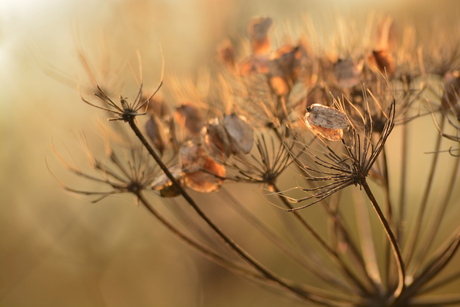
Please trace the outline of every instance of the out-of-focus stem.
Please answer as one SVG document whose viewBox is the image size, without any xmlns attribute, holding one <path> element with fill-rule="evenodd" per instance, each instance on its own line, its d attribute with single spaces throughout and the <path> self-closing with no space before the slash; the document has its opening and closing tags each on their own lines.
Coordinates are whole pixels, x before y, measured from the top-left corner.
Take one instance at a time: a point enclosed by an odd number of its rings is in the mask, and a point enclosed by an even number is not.
<svg viewBox="0 0 460 307">
<path fill-rule="evenodd" d="M 432 162 L 430 167 L 428 179 L 425 187 L 424 192 L 418 212 L 419 212 L 416 219 L 414 228 L 411 231 L 411 235 L 408 240 L 406 251 L 407 251 L 406 260 L 407 265 L 409 266 L 411 262 L 415 252 L 416 246 L 420 238 L 420 231 L 425 214 L 426 208 L 428 203 L 428 199 L 432 188 L 437 164 L 439 160 L 439 151 L 441 143 L 442 137 L 439 133 L 436 142 Z M 445 117 L 446 116 L 442 115 L 440 126 L 441 132 L 444 127 L 445 121 Z M 424 242 L 427 244 L 431 244 L 431 242 Z"/>
<path fill-rule="evenodd" d="M 197 242 L 182 232 L 171 223 L 167 220 L 156 210 L 153 207 L 150 203 L 141 192 L 137 192 L 136 196 L 139 200 L 150 213 L 162 224 L 174 235 L 191 247 L 199 252 L 205 257 L 229 269 L 237 272 L 244 275 L 249 276 L 255 279 L 262 280 L 264 276 L 255 273 L 250 271 L 219 255 L 210 249 Z"/>
<path fill-rule="evenodd" d="M 337 252 L 333 250 L 309 224 L 303 218 L 296 210 L 291 213 L 294 214 L 296 218 L 305 228 L 313 237 L 338 264 L 342 269 L 349 280 L 353 282 L 359 289 L 365 293 L 369 293 L 369 291 L 351 271 L 344 262 L 339 256 Z M 280 199 L 287 208 L 292 209 L 292 205 L 283 197 L 280 197 Z M 279 193 L 281 192 L 275 183 L 273 183 L 269 185 L 275 192 Z M 370 279 L 366 273 L 365 275 L 369 282 L 375 291 L 376 286 L 371 278 Z M 364 269 L 364 263 L 360 262 L 360 264 Z"/>
</svg>

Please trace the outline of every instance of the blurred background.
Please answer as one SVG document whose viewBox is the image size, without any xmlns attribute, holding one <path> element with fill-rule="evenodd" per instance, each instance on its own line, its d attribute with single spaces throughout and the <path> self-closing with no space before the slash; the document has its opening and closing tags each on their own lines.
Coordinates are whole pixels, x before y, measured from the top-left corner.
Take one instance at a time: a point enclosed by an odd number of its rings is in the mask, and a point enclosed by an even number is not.
<svg viewBox="0 0 460 307">
<path fill-rule="evenodd" d="M 116 73 L 121 66 L 127 72 L 126 63 L 131 62 L 137 71 L 137 52 L 142 58 L 144 83 L 153 89 L 159 83 L 161 72 L 161 45 L 165 61 L 165 89 L 172 80 L 193 78 L 199 70 L 215 58 L 215 48 L 223 39 L 244 37 L 247 20 L 254 16 L 272 16 L 276 27 L 289 27 L 301 24 L 307 15 L 320 34 L 326 35 L 337 15 L 363 25 L 368 15 L 373 13 L 393 15 L 397 21 L 416 23 L 421 29 L 429 27 L 430 21 L 439 17 L 448 24 L 460 17 L 460 2 L 455 0 L 434 1 L 406 0 L 369 1 L 331 0 L 324 1 L 304 0 L 250 0 L 63 0 L 0 0 L 0 273 L 0 306 L 236 306 L 300 306 L 222 269 L 190 250 L 161 227 L 129 197 L 110 198 L 95 204 L 86 199 L 65 193 L 47 168 L 46 160 L 59 179 L 72 186 L 78 182 L 78 188 L 91 190 L 93 184 L 76 179 L 59 165 L 50 148 L 51 144 L 75 156 L 77 162 L 84 160 L 73 137 L 84 130 L 89 140 L 98 140 L 97 122 L 103 119 L 103 115 L 81 102 L 77 86 L 91 86 L 91 81 L 83 67 L 79 55 L 83 52 L 96 77 L 118 83 L 122 78 Z M 255 199 L 260 197 L 250 189 Z"/>
</svg>

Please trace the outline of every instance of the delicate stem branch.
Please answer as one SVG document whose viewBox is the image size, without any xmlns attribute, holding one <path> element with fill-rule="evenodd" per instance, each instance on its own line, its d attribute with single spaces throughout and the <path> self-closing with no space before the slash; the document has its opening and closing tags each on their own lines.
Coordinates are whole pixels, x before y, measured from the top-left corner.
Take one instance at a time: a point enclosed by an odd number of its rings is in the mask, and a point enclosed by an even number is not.
<svg viewBox="0 0 460 307">
<path fill-rule="evenodd" d="M 408 266 L 410 265 L 420 238 L 419 234 L 425 214 L 428 201 L 429 195 L 433 186 L 434 178 L 436 171 L 436 167 L 438 163 L 440 154 L 439 151 L 441 143 L 442 137 L 441 135 L 438 135 L 436 140 L 434 152 L 432 162 L 430 168 L 427 182 L 425 187 L 424 192 L 418 212 L 414 228 L 411 232 L 411 237 L 408 238 L 408 241 L 406 262 Z M 446 116 L 442 115 L 441 124 L 441 132 L 443 128 L 445 121 L 445 117 Z M 424 241 L 424 243 L 429 245 L 433 242 Z"/>
<path fill-rule="evenodd" d="M 396 261 L 397 270 L 398 274 L 398 284 L 393 294 L 393 299 L 399 296 L 403 290 L 405 281 L 405 268 L 401 252 L 396 238 L 388 222 L 379 206 L 377 201 L 374 196 L 366 180 L 362 180 L 361 184 L 370 200 L 374 208 L 388 238 L 394 254 Z"/>
<path fill-rule="evenodd" d="M 295 217 L 324 249 L 340 267 L 349 280 L 355 284 L 363 293 L 369 294 L 369 290 L 365 286 L 351 271 L 340 257 L 337 252 L 332 249 L 323 239 L 303 218 L 298 211 L 294 211 L 290 213 L 293 213 Z M 292 209 L 292 205 L 283 197 L 279 197 L 280 199 L 287 208 Z M 276 192 L 279 193 L 281 192 L 276 184 L 270 184 L 271 188 Z M 375 288 L 375 285 L 369 277 L 368 279 L 371 285 Z"/>
<path fill-rule="evenodd" d="M 213 251 L 197 242 L 182 232 L 171 223 L 167 220 L 156 210 L 153 207 L 150 203 L 141 192 L 137 192 L 136 196 L 139 200 L 150 213 L 162 224 L 174 235 L 191 247 L 199 252 L 205 257 L 229 269 L 258 280 L 263 280 L 265 276 L 249 271 L 234 263 L 229 260 L 224 258 Z"/>
</svg>

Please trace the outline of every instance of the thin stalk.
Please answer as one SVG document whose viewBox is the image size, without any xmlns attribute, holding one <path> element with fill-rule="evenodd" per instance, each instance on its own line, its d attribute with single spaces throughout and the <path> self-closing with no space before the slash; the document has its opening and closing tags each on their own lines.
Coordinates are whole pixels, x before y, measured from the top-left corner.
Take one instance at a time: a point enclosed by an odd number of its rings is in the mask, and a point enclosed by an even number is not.
<svg viewBox="0 0 460 307">
<path fill-rule="evenodd" d="M 437 205 L 436 215 L 431 224 L 427 228 L 427 233 L 423 236 L 427 242 L 434 242 L 434 239 L 440 228 L 441 223 L 445 215 L 446 210 L 455 187 L 456 180 L 460 163 L 460 156 L 455 158 L 455 163 L 451 169 L 451 174 L 449 180 L 447 180 L 448 186 L 446 192 L 443 194 L 444 196 L 443 200 Z M 427 251 L 430 246 L 429 244 L 426 244 L 421 247 L 420 256 L 420 261 L 418 265 L 421 265 L 424 260 L 428 255 Z"/>
<path fill-rule="evenodd" d="M 175 236 L 192 248 L 197 251 L 206 258 L 211 260 L 225 268 L 243 276 L 251 278 L 256 281 L 273 286 L 272 282 L 268 281 L 265 275 L 254 272 L 242 267 L 236 263 L 223 257 L 212 250 L 189 237 L 162 216 L 151 204 L 141 191 L 134 193 L 142 205 L 162 224 Z M 333 305 L 322 298 L 322 297 L 334 300 L 359 304 L 359 301 L 354 300 L 353 298 L 340 296 L 335 293 L 331 293 L 318 288 L 313 288 L 308 290 L 322 299 L 316 302 L 326 305 Z"/>
<path fill-rule="evenodd" d="M 399 246 L 398 242 L 388 222 L 385 217 L 366 180 L 365 179 L 361 181 L 361 185 L 364 189 L 375 210 L 380 221 L 388 238 L 393 251 L 395 257 L 398 276 L 398 283 L 396 288 L 393 294 L 393 299 L 397 298 L 400 295 L 404 288 L 405 274 L 405 268 L 401 252 Z"/>
<path fill-rule="evenodd" d="M 429 196 L 433 186 L 434 176 L 436 172 L 436 167 L 439 160 L 440 153 L 439 153 L 442 137 L 439 133 L 436 142 L 433 157 L 430 168 L 429 173 L 428 179 L 425 187 L 424 192 L 418 212 L 419 212 L 416 219 L 416 223 L 414 227 L 411 231 L 411 235 L 408 239 L 407 248 L 407 254 L 405 258 L 408 267 L 410 265 L 414 255 L 417 244 L 421 238 L 419 234 L 421 229 L 422 224 L 425 214 Z M 443 114 L 442 117 L 440 127 L 442 132 L 445 122 L 445 117 Z M 432 242 L 425 241 L 423 238 L 423 242 L 429 246 Z"/>
<path fill-rule="evenodd" d="M 414 280 L 407 288 L 406 286 L 404 293 L 397 299 L 402 301 L 413 296 L 427 283 L 432 280 L 438 273 L 442 271 L 451 260 L 458 250 L 460 243 L 460 232 L 457 232 L 457 235 L 453 238 L 452 242 L 448 243 L 446 247 L 440 248 L 435 254 L 431 261 L 426 266 L 424 269 Z"/>
<path fill-rule="evenodd" d="M 304 219 L 296 210 L 291 212 L 295 217 L 324 249 L 340 267 L 349 280 L 353 282 L 363 293 L 369 294 L 369 291 L 353 273 L 341 258 L 338 253 L 329 246 L 323 239 Z M 280 196 L 280 199 L 287 208 L 292 209 L 292 205 L 283 197 Z M 279 196 L 281 191 L 280 191 L 276 184 L 272 183 L 269 188 L 273 189 Z M 365 275 L 372 286 L 376 291 L 376 286 L 371 278 L 366 274 Z M 365 264 L 359 263 L 363 266 Z"/>
<path fill-rule="evenodd" d="M 394 217 L 392 207 L 390 188 L 389 178 L 388 161 L 386 146 L 384 146 L 382 150 L 383 166 L 383 170 L 384 190 L 385 196 L 387 203 L 387 211 L 389 224 L 395 226 L 396 223 Z M 390 256 L 391 252 L 390 247 L 385 240 L 384 247 L 384 258 L 386 262 L 385 265 L 385 279 L 389 287 L 392 281 L 390 278 L 391 265 Z M 398 231 L 398 227 L 396 225 L 396 231 L 395 233 L 396 237 L 400 239 Z"/>
<path fill-rule="evenodd" d="M 350 287 L 350 283 L 347 281 L 341 281 L 335 273 L 328 270 L 324 270 L 324 265 L 318 261 L 310 260 L 313 258 L 311 254 L 315 251 L 308 251 L 308 256 L 303 259 L 298 255 L 293 252 L 292 247 L 287 246 L 276 233 L 272 231 L 243 206 L 234 196 L 225 189 L 220 189 L 224 194 L 234 205 L 235 210 L 239 212 L 241 216 L 250 222 L 256 227 L 271 241 L 297 264 L 298 264 L 304 269 L 331 285 L 335 285 L 336 287 L 349 294 L 353 288 Z"/>
<path fill-rule="evenodd" d="M 396 231 L 397 236 L 402 243 L 403 243 L 406 224 L 406 205 L 407 177 L 408 155 L 408 139 L 409 129 L 407 124 L 403 124 L 401 130 L 402 128 L 401 139 L 401 162 L 400 169 L 401 171 L 399 187 L 399 218 Z M 407 120 L 407 115 L 408 114 L 404 113 L 404 120 Z"/>
<path fill-rule="evenodd" d="M 196 250 L 205 257 L 221 265 L 226 268 L 233 270 L 246 276 L 250 276 L 254 278 L 259 280 L 263 280 L 265 276 L 246 270 L 248 269 L 243 268 L 229 260 L 219 255 L 210 249 L 197 242 L 182 232 L 171 223 L 167 220 L 156 210 L 154 208 L 146 198 L 142 192 L 139 192 L 135 194 L 139 201 L 156 219 L 168 229 L 171 233 L 189 246 Z"/>
</svg>

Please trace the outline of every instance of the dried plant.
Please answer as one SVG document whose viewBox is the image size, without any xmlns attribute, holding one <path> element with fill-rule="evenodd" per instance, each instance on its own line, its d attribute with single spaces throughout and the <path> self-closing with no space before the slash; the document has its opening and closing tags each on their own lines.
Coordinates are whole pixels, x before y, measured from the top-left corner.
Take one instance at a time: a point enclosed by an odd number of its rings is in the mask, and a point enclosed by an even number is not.
<svg viewBox="0 0 460 307">
<path fill-rule="evenodd" d="M 264 285 L 282 295 L 309 305 L 342 306 L 440 306 L 460 304 L 460 294 L 450 288 L 460 283 L 460 270 L 457 251 L 460 244 L 460 225 L 457 217 L 460 213 L 458 208 L 460 155 L 456 154 L 460 140 L 460 86 L 458 48 L 460 36 L 453 32 L 449 38 L 453 46 L 451 52 L 423 46 L 398 36 L 393 19 L 385 18 L 375 24 L 375 30 L 370 37 L 363 37 L 359 46 L 311 47 L 312 37 L 304 36 L 294 42 L 273 46 L 271 17 L 251 19 L 247 28 L 249 52 L 241 56 L 228 39 L 217 50 L 222 63 L 215 71 L 217 78 L 207 78 L 207 91 L 199 101 L 170 101 L 156 96 L 163 82 L 150 94 L 145 93 L 141 84 L 135 98 L 113 99 L 98 85 L 94 100 L 82 94 L 82 101 L 113 116 L 109 119 L 125 122 L 131 130 L 115 132 L 122 146 L 112 147 L 113 141 L 107 141 L 107 163 L 96 158 L 87 150 L 90 163 L 97 176 L 63 160 L 68 170 L 81 177 L 106 185 L 109 189 L 104 192 L 79 190 L 64 184 L 66 190 L 79 194 L 95 196 L 95 202 L 118 193 L 130 193 L 162 224 L 186 244 L 227 269 Z M 243 248 L 221 226 L 225 217 L 211 218 L 204 209 L 208 204 L 189 191 L 221 194 L 224 204 L 236 209 L 241 220 L 248 221 L 252 231 L 256 231 L 269 240 L 271 248 L 283 254 L 283 261 L 289 268 L 285 272 L 253 256 L 255 248 Z M 188 205 L 187 214 L 200 218 L 191 226 L 201 230 L 195 232 L 188 223 L 163 216 L 153 199 L 182 197 Z M 250 204 L 225 189 L 226 184 L 252 184 L 260 185 L 265 205 Z M 273 212 L 288 225 L 278 232 L 262 212 L 252 212 L 253 208 Z M 320 208 L 325 229 L 318 229 L 310 214 L 313 205 Z M 216 234 L 218 239 L 201 243 L 199 231 Z M 422 139 L 430 154 L 420 151 L 417 142 Z M 431 135 L 418 130 L 420 123 L 430 127 Z M 422 171 L 415 161 L 421 158 L 425 160 Z M 449 155 L 442 149 L 451 142 Z"/>
</svg>

